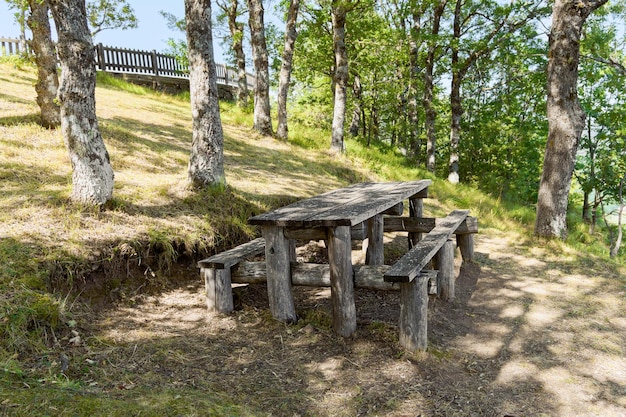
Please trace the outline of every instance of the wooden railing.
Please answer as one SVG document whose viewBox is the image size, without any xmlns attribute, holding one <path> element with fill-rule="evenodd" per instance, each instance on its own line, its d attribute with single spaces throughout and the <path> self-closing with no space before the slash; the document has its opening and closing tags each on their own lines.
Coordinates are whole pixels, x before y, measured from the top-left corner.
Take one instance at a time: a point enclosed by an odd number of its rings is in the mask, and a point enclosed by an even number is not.
<svg viewBox="0 0 626 417">
<path fill-rule="evenodd" d="M 28 44 L 24 41 L 19 39 L 13 38 L 0 38 L 0 56 L 14 55 L 18 55 L 22 52 L 25 52 L 24 49 L 25 47 L 28 52 Z"/>
<path fill-rule="evenodd" d="M 145 51 L 111 47 L 98 44 L 95 46 L 96 52 L 96 64 L 98 69 L 106 72 L 123 73 L 155 76 L 160 77 L 183 78 L 189 78 L 188 68 L 181 64 L 175 57 L 153 51 Z M 237 87 L 237 73 L 234 69 L 229 68 L 222 64 L 216 64 L 217 79 L 217 83 L 223 85 L 233 87 Z M 254 82 L 254 76 L 247 73 L 247 78 L 248 88 L 252 89 Z"/>
</svg>

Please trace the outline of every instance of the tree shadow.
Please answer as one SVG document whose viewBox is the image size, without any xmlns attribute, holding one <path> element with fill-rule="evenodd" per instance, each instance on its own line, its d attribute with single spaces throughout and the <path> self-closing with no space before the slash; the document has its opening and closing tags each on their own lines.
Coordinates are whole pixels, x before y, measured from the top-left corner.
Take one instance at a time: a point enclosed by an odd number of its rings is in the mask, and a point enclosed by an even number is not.
<svg viewBox="0 0 626 417">
<path fill-rule="evenodd" d="M 0 126 L 8 127 L 26 124 L 34 124 L 41 125 L 41 117 L 39 113 L 31 113 L 31 114 L 16 116 L 12 116 L 0 117 Z M 26 104 L 32 104 L 30 101 Z"/>
</svg>

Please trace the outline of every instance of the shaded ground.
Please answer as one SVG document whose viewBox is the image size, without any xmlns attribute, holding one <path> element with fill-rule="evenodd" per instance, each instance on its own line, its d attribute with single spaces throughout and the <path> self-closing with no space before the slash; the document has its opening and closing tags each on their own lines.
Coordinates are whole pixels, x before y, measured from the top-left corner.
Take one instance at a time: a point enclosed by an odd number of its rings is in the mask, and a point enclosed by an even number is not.
<svg viewBox="0 0 626 417">
<path fill-rule="evenodd" d="M 477 263 L 458 267 L 457 298 L 449 304 L 431 297 L 429 308 L 429 351 L 425 354 L 411 355 L 399 349 L 397 337 L 398 293 L 357 290 L 358 331 L 355 337 L 345 340 L 333 336 L 330 330 L 329 290 L 297 287 L 295 293 L 300 322 L 292 327 L 273 321 L 269 314 L 265 289 L 263 285 L 236 288 L 238 310 L 233 315 L 213 317 L 206 314 L 202 285 L 199 280 L 162 295 L 142 298 L 137 304 L 99 313 L 88 333 L 94 333 L 82 378 L 97 392 L 113 395 L 128 389 L 176 389 L 183 395 L 194 391 L 216 394 L 227 401 L 243 406 L 249 415 L 304 416 L 345 416 L 366 415 L 401 416 L 626 416 L 626 315 L 623 277 L 613 275 L 589 258 L 585 271 L 576 270 L 581 254 L 571 254 L 571 259 L 554 259 L 546 250 L 524 246 L 517 237 L 490 231 L 477 237 Z"/>
</svg>

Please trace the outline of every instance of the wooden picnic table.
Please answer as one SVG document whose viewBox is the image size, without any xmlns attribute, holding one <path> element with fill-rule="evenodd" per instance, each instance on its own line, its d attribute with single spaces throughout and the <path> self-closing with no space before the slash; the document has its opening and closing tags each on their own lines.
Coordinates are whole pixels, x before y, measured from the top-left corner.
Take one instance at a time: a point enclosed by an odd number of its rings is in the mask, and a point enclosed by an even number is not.
<svg viewBox="0 0 626 417">
<path fill-rule="evenodd" d="M 368 265 L 384 265 L 383 248 L 383 214 L 399 208 L 405 200 L 409 200 L 411 216 L 422 217 L 422 199 L 427 196 L 427 190 L 432 180 L 419 180 L 417 181 L 377 183 L 362 183 L 331 191 L 248 219 L 249 224 L 261 226 L 265 244 L 265 259 L 267 270 L 268 296 L 272 315 L 281 321 L 293 322 L 297 320 L 292 292 L 291 261 L 295 261 L 295 246 L 288 236 L 295 231 L 310 229 L 322 230 L 327 244 L 330 270 L 333 328 L 336 334 L 343 336 L 351 336 L 356 330 L 356 313 L 354 297 L 353 268 L 351 254 L 351 227 L 366 222 L 368 243 L 366 261 Z"/>
</svg>

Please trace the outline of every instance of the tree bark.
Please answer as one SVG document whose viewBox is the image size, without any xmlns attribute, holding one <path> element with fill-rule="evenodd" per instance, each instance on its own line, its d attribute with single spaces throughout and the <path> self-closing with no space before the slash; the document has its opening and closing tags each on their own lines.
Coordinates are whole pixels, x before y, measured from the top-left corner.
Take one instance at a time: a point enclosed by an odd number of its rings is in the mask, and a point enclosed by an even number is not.
<svg viewBox="0 0 626 417">
<path fill-rule="evenodd" d="M 463 2 L 461 0 L 457 0 L 455 8 L 453 27 L 453 35 L 455 42 L 453 42 L 451 58 L 452 76 L 450 96 L 451 116 L 450 139 L 449 173 L 448 182 L 455 184 L 459 182 L 458 162 L 459 160 L 458 147 L 460 140 L 460 123 L 463 111 L 460 92 L 462 77 L 460 73 L 459 62 L 459 43 L 461 36 L 461 27 L 462 23 L 461 10 Z"/>
<path fill-rule="evenodd" d="M 360 81 L 360 77 L 357 73 L 354 77 L 353 87 L 352 87 L 354 99 L 354 108 L 351 122 L 349 130 L 350 134 L 355 137 L 358 136 L 361 123 L 362 105 L 362 87 Z"/>
<path fill-rule="evenodd" d="M 287 102 L 293 62 L 294 47 L 297 35 L 296 29 L 296 25 L 300 2 L 299 0 L 290 0 L 284 40 L 284 48 L 279 79 L 278 100 L 278 119 L 277 134 L 278 138 L 286 141 L 288 137 Z"/>
<path fill-rule="evenodd" d="M 244 28 L 242 23 L 237 22 L 238 12 L 239 0 L 231 0 L 229 6 L 225 8 L 228 18 L 229 29 L 232 39 L 232 47 L 235 54 L 238 73 L 237 87 L 237 102 L 240 107 L 244 107 L 247 106 L 249 93 L 247 79 L 245 54 L 243 46 Z"/>
<path fill-rule="evenodd" d="M 114 182 L 114 174 L 109 160 L 109 156 L 100 132 L 96 115 L 95 90 L 96 74 L 94 50 L 86 19 L 85 2 L 80 0 L 49 0 L 48 3 L 54 19 L 58 34 L 58 53 L 61 64 L 61 79 L 58 93 L 61 109 L 61 126 L 66 146 L 68 150 L 73 170 L 71 199 L 77 202 L 90 205 L 102 205 L 111 199 Z"/>
<path fill-rule="evenodd" d="M 199 188 L 216 185 L 225 184 L 223 148 L 223 134 L 220 115 L 216 72 L 213 49 L 211 19 L 211 0 L 185 0 L 185 12 L 190 78 L 190 90 L 193 126 L 193 136 L 191 153 L 188 170 L 189 179 L 193 186 Z"/>
<path fill-rule="evenodd" d="M 538 236 L 564 239 L 567 234 L 566 218 L 569 193 L 577 149 L 585 123 L 585 114 L 580 105 L 577 93 L 578 67 L 580 52 L 580 39 L 583 25 L 588 16 L 607 1 L 583 2 L 576 0 L 556 0 L 553 6 L 552 23 L 549 44 L 547 111 L 549 130 L 538 197 L 535 233 Z"/>
<path fill-rule="evenodd" d="M 626 182 L 626 173 L 622 179 L 621 179 L 619 187 L 619 203 L 617 232 L 617 236 L 616 240 L 611 247 L 610 252 L 610 257 L 615 258 L 619 252 L 622 242 L 623 237 L 622 218 L 623 213 L 626 205 L 624 201 L 623 195 L 624 185 Z"/>
<path fill-rule="evenodd" d="M 425 66 L 424 82 L 423 103 L 425 111 L 425 124 L 427 140 L 427 154 L 426 167 L 429 172 L 435 172 L 436 166 L 436 134 L 435 127 L 436 113 L 433 106 L 433 95 L 434 85 L 433 76 L 437 46 L 436 38 L 439 34 L 440 22 L 442 16 L 447 2 L 447 0 L 440 0 L 435 6 L 433 14 L 433 20 L 431 32 L 431 38 L 428 42 L 428 49 Z"/>
<path fill-rule="evenodd" d="M 334 90 L 334 102 L 331 143 L 330 148 L 331 152 L 340 153 L 344 151 L 344 127 L 346 107 L 346 91 L 348 79 L 348 59 L 345 41 L 345 29 L 347 10 L 340 0 L 333 1 L 331 16 L 333 35 L 333 45 L 335 57 Z"/>
<path fill-rule="evenodd" d="M 248 0 L 249 14 L 249 24 L 251 35 L 252 52 L 255 71 L 254 114 L 254 129 L 263 135 L 271 136 L 273 134 L 270 110 L 269 81 L 268 55 L 265 36 L 264 23 L 264 12 L 262 0 Z"/>
<path fill-rule="evenodd" d="M 56 101 L 59 84 L 57 70 L 55 46 L 51 37 L 51 29 L 49 21 L 49 9 L 47 3 L 41 3 L 36 0 L 29 0 L 30 14 L 27 20 L 27 24 L 31 30 L 32 34 L 31 48 L 35 55 L 35 61 L 37 68 L 38 79 L 35 88 L 37 95 L 37 102 L 40 108 L 42 126 L 50 129 L 58 127 L 61 123 L 60 116 L 60 108 Z"/>
<path fill-rule="evenodd" d="M 409 58 L 410 72 L 408 96 L 407 109 L 408 122 L 409 126 L 408 131 L 408 137 L 406 147 L 414 156 L 419 156 L 421 145 L 419 137 L 418 126 L 419 122 L 417 96 L 418 94 L 418 79 L 420 71 L 419 64 L 419 48 L 418 41 L 421 36 L 421 20 L 423 11 L 421 6 L 414 5 L 415 9 L 412 12 L 412 17 L 413 23 L 410 29 L 409 52 Z"/>
</svg>

